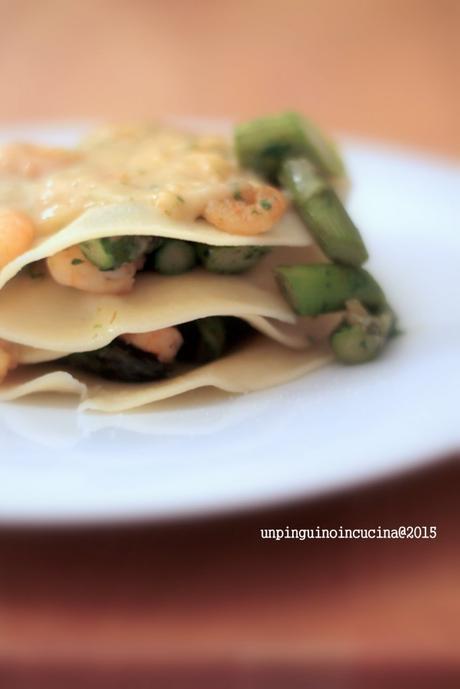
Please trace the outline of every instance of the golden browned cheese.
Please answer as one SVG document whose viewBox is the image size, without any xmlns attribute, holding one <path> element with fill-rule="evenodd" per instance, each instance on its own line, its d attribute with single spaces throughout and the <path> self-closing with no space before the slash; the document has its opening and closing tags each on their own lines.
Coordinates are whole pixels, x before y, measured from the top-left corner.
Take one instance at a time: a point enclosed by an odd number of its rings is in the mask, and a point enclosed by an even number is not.
<svg viewBox="0 0 460 689">
<path fill-rule="evenodd" d="M 162 126 L 149 124 L 105 127 L 87 138 L 71 155 L 45 147 L 21 145 L 0 148 L 0 207 L 12 207 L 28 213 L 36 224 L 40 234 L 52 233 L 80 215 L 82 211 L 92 206 L 131 202 L 146 204 L 155 207 L 173 219 L 191 221 L 202 215 L 208 202 L 226 198 L 237 192 L 240 187 L 258 180 L 252 174 L 239 169 L 231 143 L 224 138 L 186 133 Z"/>
</svg>

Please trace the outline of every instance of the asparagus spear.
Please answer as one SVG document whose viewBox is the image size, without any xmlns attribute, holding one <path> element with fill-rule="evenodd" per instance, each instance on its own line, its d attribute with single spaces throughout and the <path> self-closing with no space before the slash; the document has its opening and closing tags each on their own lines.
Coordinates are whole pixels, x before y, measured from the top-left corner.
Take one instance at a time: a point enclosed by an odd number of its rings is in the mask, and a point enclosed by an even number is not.
<svg viewBox="0 0 460 689">
<path fill-rule="evenodd" d="M 348 364 L 359 364 L 373 360 L 380 354 L 392 333 L 395 323 L 395 316 L 389 309 L 385 309 L 380 315 L 365 318 L 360 322 L 342 324 L 332 335 L 330 339 L 331 347 L 339 361 Z"/>
<path fill-rule="evenodd" d="M 322 250 L 331 260 L 354 266 L 359 266 L 367 260 L 368 254 L 360 234 L 333 188 L 318 174 L 312 164 L 304 158 L 286 160 L 281 167 L 280 180 L 282 184 L 292 195 L 295 204 L 302 218 Z"/>
<path fill-rule="evenodd" d="M 259 261 L 270 249 L 266 247 L 252 246 L 212 246 L 204 244 L 197 244 L 196 249 L 197 255 L 205 269 L 211 272 L 226 274 L 236 274 L 244 272 L 256 265 Z"/>
<path fill-rule="evenodd" d="M 121 237 L 109 237 L 90 240 L 80 243 L 80 247 L 83 253 L 88 260 L 101 270 L 113 270 L 119 268 L 123 263 L 134 261 L 146 253 L 152 251 L 158 242 L 158 238 L 139 236 L 123 236 Z"/>
<path fill-rule="evenodd" d="M 184 339 L 184 343 L 179 353 L 179 359 L 189 362 L 198 363 L 205 363 L 218 358 L 224 354 L 228 342 L 227 319 L 219 316 L 212 316 L 179 325 L 179 328 Z"/>
<path fill-rule="evenodd" d="M 182 240 L 169 239 L 163 242 L 163 244 L 158 248 L 153 257 L 153 265 L 155 270 L 160 273 L 166 275 L 176 275 L 181 274 L 190 270 L 196 265 L 196 254 L 193 244 Z"/>
<path fill-rule="evenodd" d="M 310 160 L 320 174 L 330 178 L 341 178 L 346 177 L 345 167 L 336 147 L 313 122 L 295 112 L 288 112 L 264 117 L 237 125 L 235 132 L 235 143 L 238 157 L 241 165 L 254 170 L 273 181 L 277 181 L 277 176 L 282 163 L 287 158 L 297 156 L 303 156 Z"/>
<path fill-rule="evenodd" d="M 378 310 L 384 308 L 386 302 L 384 294 L 380 287 L 368 272 L 361 268 L 355 268 L 330 264 L 315 264 L 311 265 L 282 266 L 275 269 L 275 275 L 282 292 L 293 309 L 297 314 L 312 316 L 344 309 L 347 301 L 356 298 L 372 310 Z"/>
<path fill-rule="evenodd" d="M 121 381 L 132 383 L 141 383 L 164 378 L 169 368 L 154 355 L 143 351 L 117 338 L 107 345 L 99 349 L 86 352 L 73 353 L 65 357 L 62 361 L 77 368 L 110 380 Z"/>
</svg>

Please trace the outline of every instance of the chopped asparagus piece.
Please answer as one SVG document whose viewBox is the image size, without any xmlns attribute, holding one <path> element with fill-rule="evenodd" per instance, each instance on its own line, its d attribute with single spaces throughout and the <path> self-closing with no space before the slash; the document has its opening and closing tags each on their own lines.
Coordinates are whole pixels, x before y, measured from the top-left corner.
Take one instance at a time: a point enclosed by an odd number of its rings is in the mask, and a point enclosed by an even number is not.
<svg viewBox="0 0 460 689">
<path fill-rule="evenodd" d="M 180 240 L 166 240 L 155 253 L 153 257 L 153 261 L 154 269 L 158 272 L 167 275 L 177 275 L 191 270 L 196 265 L 196 256 L 193 244 Z"/>
<path fill-rule="evenodd" d="M 238 157 L 241 165 L 254 170 L 271 180 L 276 180 L 281 164 L 285 159 L 296 156 L 303 156 L 310 160 L 320 174 L 330 178 L 345 177 L 346 171 L 342 160 L 333 142 L 311 121 L 295 112 L 288 112 L 264 117 L 240 124 L 235 129 L 235 143 Z"/>
<path fill-rule="evenodd" d="M 269 250 L 267 247 L 247 246 L 212 246 L 204 244 L 197 244 L 196 249 L 198 257 L 205 269 L 211 272 L 226 274 L 234 274 L 243 272 L 253 267 Z"/>
<path fill-rule="evenodd" d="M 383 348 L 386 340 L 379 334 L 368 333 L 363 325 L 342 325 L 331 337 L 331 346 L 338 360 L 347 364 L 358 364 L 367 362 L 375 359 Z"/>
<path fill-rule="evenodd" d="M 333 261 L 356 266 L 360 265 L 367 260 L 368 254 L 360 233 L 348 214 L 340 199 L 332 187 L 322 178 L 318 174 L 312 165 L 304 158 L 286 160 L 282 166 L 280 176 L 281 183 L 292 195 L 295 204 L 302 218 L 323 252 Z"/>
<path fill-rule="evenodd" d="M 96 350 L 71 354 L 62 361 L 77 368 L 110 380 L 129 382 L 146 382 L 163 378 L 166 374 L 168 369 L 166 365 L 160 362 L 155 355 L 146 352 L 127 343 L 120 339 L 116 339 L 106 346 Z"/>
<path fill-rule="evenodd" d="M 223 354 L 226 343 L 226 329 L 224 319 L 218 316 L 215 316 L 197 320 L 196 322 L 201 338 L 201 343 L 198 354 L 198 360 L 203 361 L 207 361 L 217 359 Z"/>
<path fill-rule="evenodd" d="M 110 237 L 91 240 L 83 242 L 79 245 L 81 250 L 87 259 L 102 271 L 118 269 L 123 263 L 131 262 L 139 258 L 144 254 L 152 250 L 157 242 L 157 238 L 141 236 L 123 236 L 121 237 Z"/>
<path fill-rule="evenodd" d="M 330 339 L 331 346 L 339 361 L 348 364 L 359 364 L 373 360 L 381 353 L 393 331 L 395 319 L 393 314 L 390 310 L 386 310 L 378 316 L 364 318 L 361 323 L 343 324 L 333 333 Z"/>
<path fill-rule="evenodd" d="M 226 319 L 219 316 L 214 316 L 200 319 L 180 325 L 179 328 L 184 339 L 184 343 L 179 353 L 179 358 L 184 361 L 196 363 L 205 363 L 218 358 L 224 353 L 227 345 L 227 338 Z"/>
<path fill-rule="evenodd" d="M 316 264 L 312 265 L 303 265 L 279 267 L 274 270 L 281 290 L 294 311 L 300 315 L 307 315 L 312 316 L 344 309 L 346 301 L 353 299 L 359 300 L 371 310 L 380 310 L 385 306 L 386 302 L 384 294 L 380 287 L 368 272 L 361 268 L 355 268 L 330 264 Z"/>
</svg>

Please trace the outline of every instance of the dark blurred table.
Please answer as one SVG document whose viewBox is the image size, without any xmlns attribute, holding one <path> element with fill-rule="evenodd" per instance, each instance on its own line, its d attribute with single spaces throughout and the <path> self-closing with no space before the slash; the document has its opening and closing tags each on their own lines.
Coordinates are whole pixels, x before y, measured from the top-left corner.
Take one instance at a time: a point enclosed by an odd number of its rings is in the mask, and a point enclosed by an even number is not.
<svg viewBox="0 0 460 689">
<path fill-rule="evenodd" d="M 311 686 L 356 689 L 375 687 L 435 687 L 442 689 L 460 686 L 459 633 L 460 607 L 460 570 L 458 493 L 460 481 L 459 458 L 377 485 L 322 499 L 310 504 L 212 520 L 107 530 L 58 532 L 0 532 L 0 685 L 3 689 L 97 687 L 225 687 L 286 688 Z M 439 534 L 437 540 L 269 541 L 260 539 L 260 528 L 290 527 L 397 527 L 401 525 L 436 525 Z"/>
</svg>

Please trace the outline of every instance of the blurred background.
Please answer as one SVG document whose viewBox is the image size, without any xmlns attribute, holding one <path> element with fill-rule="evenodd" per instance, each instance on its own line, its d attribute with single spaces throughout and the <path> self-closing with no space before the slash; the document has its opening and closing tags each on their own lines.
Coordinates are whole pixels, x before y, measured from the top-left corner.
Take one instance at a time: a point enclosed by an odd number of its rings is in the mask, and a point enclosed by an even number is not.
<svg viewBox="0 0 460 689">
<path fill-rule="evenodd" d="M 115 119 L 175 114 L 218 116 L 241 118 L 287 107 L 301 109 L 329 128 L 343 132 L 396 141 L 450 155 L 460 155 L 460 2 L 456 0 L 230 0 L 13 0 L 0 0 L 0 77 L 2 85 L 1 121 L 99 116 Z"/>
<path fill-rule="evenodd" d="M 425 471 L 307 504 L 213 521 L 65 533 L 0 530 L 0 689 L 106 689 L 165 687 L 294 689 L 312 686 L 342 689 L 401 687 L 452 689 L 460 687 L 459 642 L 458 457 Z M 112 119 L 181 115 L 241 118 L 289 107 L 303 110 L 331 130 L 400 144 L 451 157 L 460 156 L 460 0 L 53 0 L 0 0 L 0 123 L 102 117 Z M 317 542 L 313 544 L 259 542 L 259 527 L 279 526 L 370 527 L 436 523 L 440 537 L 434 542 Z"/>
</svg>

